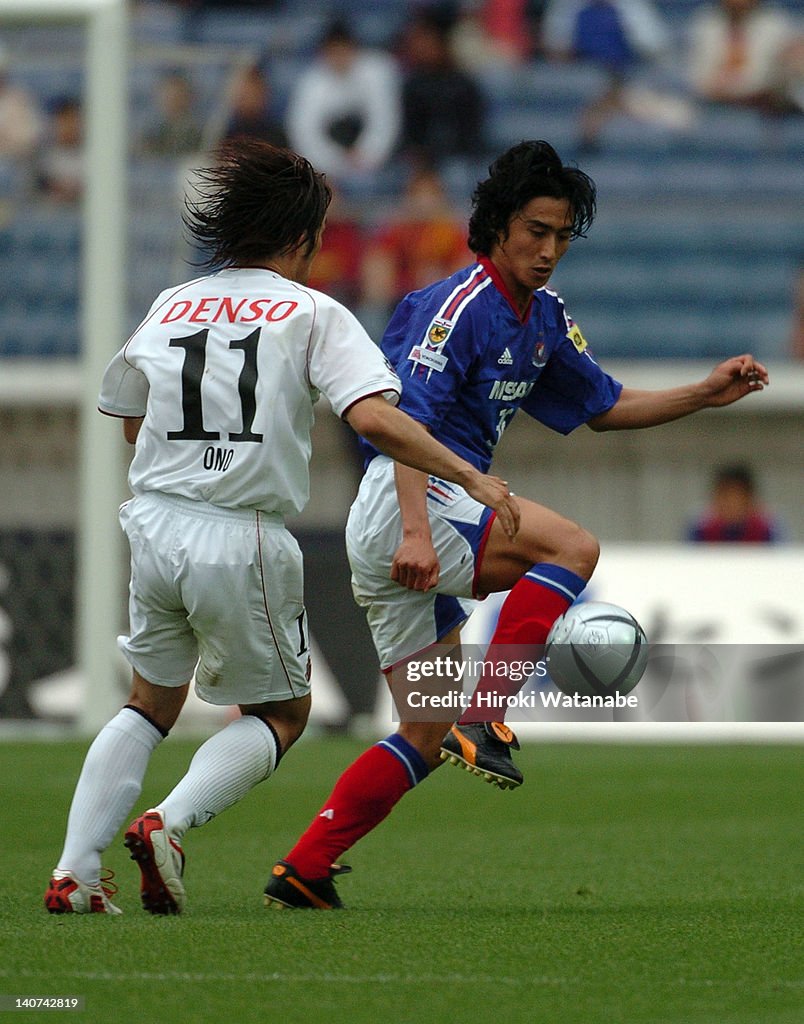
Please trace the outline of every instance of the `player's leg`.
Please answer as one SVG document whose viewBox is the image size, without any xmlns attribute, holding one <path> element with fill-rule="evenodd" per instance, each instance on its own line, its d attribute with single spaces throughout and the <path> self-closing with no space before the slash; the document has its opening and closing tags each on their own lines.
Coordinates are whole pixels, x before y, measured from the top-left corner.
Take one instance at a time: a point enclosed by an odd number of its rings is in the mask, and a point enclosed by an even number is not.
<svg viewBox="0 0 804 1024">
<path fill-rule="evenodd" d="M 151 754 L 175 722 L 187 695 L 188 684 L 175 687 L 157 686 L 148 682 L 135 669 L 129 701 L 113 719 L 104 726 L 89 748 L 74 794 L 69 813 L 64 847 L 45 896 L 46 907 L 52 913 L 77 912 L 119 912 L 107 899 L 113 887 L 101 885 L 101 858 L 136 802 Z"/>
<path fill-rule="evenodd" d="M 155 495 L 134 498 L 121 508 L 120 521 L 128 537 L 131 551 L 131 580 L 129 592 L 130 635 L 117 640 L 133 668 L 133 680 L 129 703 L 99 734 L 88 753 L 70 811 L 65 846 L 55 875 L 67 871 L 79 882 L 78 895 L 72 894 L 69 901 L 78 905 L 82 884 L 95 882 L 100 871 L 100 854 L 109 844 L 136 802 L 150 755 L 172 727 L 184 703 L 198 655 L 196 640 L 184 609 L 173 562 L 174 540 L 184 534 L 177 507 Z M 59 912 L 58 899 L 49 900 L 52 894 L 52 881 L 46 899 L 49 909 Z"/>
<path fill-rule="evenodd" d="M 528 649 L 544 644 L 552 624 L 582 592 L 597 563 L 599 548 L 596 539 L 579 525 L 532 501 L 520 499 L 521 525 L 517 537 L 511 541 L 497 522 L 492 523 L 476 577 L 478 593 L 488 593 L 511 590 L 502 606 L 489 650 L 504 659 L 506 645 L 518 645 L 520 657 Z M 476 721 L 477 708 L 462 716 L 462 721 Z"/>
<path fill-rule="evenodd" d="M 278 766 L 281 758 L 304 730 L 309 714 L 311 700 L 309 694 L 296 699 L 240 706 L 242 716 L 234 720 L 202 744 L 195 753 L 186 774 L 166 798 L 157 807 L 168 824 L 170 834 L 178 843 L 189 828 L 201 826 L 239 800 L 252 788 L 272 775 Z"/>
<path fill-rule="evenodd" d="M 287 906 L 303 908 L 331 909 L 342 906 L 332 882 L 333 875 L 338 873 L 337 861 L 343 853 L 384 820 L 403 796 L 427 777 L 440 763 L 440 746 L 450 722 L 401 722 L 398 730 L 369 748 L 341 774 L 329 796 L 308 828 L 285 858 L 276 864 L 265 891 L 267 905 Z M 447 645 L 458 651 L 460 627 L 456 627 L 440 639 L 438 651 Z M 418 660 L 424 662 L 435 656 L 423 652 Z M 388 672 L 389 685 L 393 683 L 393 674 Z"/>
<path fill-rule="evenodd" d="M 310 710 L 310 694 L 295 699 L 240 706 L 241 715 L 204 742 L 195 753 L 185 775 L 164 800 L 135 819 L 126 831 L 124 842 L 141 871 L 141 899 L 145 909 L 154 914 L 173 914 L 181 912 L 186 901 L 182 878 L 184 869 L 183 837 L 189 828 L 202 826 L 243 798 L 250 790 L 273 775 L 283 755 L 304 730 Z"/>
<path fill-rule="evenodd" d="M 523 777 L 511 758 L 510 750 L 518 746 L 512 730 L 494 719 L 506 717 L 498 711 L 505 698 L 518 692 L 523 682 L 512 682 L 505 666 L 508 661 L 536 660 L 553 623 L 582 592 L 596 565 L 599 549 L 594 537 L 577 524 L 532 501 L 520 499 L 521 526 L 515 539 L 509 539 L 496 520 L 492 523 L 477 566 L 476 587 L 479 594 L 511 590 L 503 604 L 484 660 L 495 667 L 480 678 L 471 704 L 451 730 L 443 746 L 444 758 L 470 768 L 503 788 L 519 786 Z"/>
<path fill-rule="evenodd" d="M 131 822 L 124 841 L 141 870 L 141 897 L 144 908 L 155 915 L 181 912 L 184 902 L 182 839 L 189 828 L 201 826 L 228 808 L 274 772 L 282 755 L 303 731 L 310 710 L 309 658 L 302 590 L 302 562 L 298 544 L 279 522 L 266 521 L 260 516 L 203 509 L 186 513 L 179 551 L 186 560 L 181 570 L 182 596 L 187 618 L 197 642 L 196 692 L 201 699 L 216 705 L 238 705 L 242 714 L 198 747 L 184 776 L 166 798 Z"/>
<path fill-rule="evenodd" d="M 439 516 L 431 517 L 434 543 L 441 563 L 441 578 L 437 588 L 427 593 L 408 590 L 391 580 L 391 562 L 403 535 L 392 460 L 377 458 L 370 464 L 348 518 L 346 539 L 355 598 L 366 610 L 375 648 L 391 685 L 395 682 L 393 666 L 417 652 L 431 652 L 433 645 L 457 647 L 460 628 L 470 613 L 473 572 L 473 543 L 480 543 L 489 511 L 452 485 L 440 490 L 437 510 L 450 512 L 455 523 Z M 439 763 L 440 746 L 450 722 L 403 722 L 398 731 L 368 749 L 343 773 L 316 818 L 284 860 L 278 863 L 265 891 L 268 905 L 327 908 L 341 906 L 332 882 L 333 864 L 344 851 L 383 821 L 398 801 Z"/>
</svg>

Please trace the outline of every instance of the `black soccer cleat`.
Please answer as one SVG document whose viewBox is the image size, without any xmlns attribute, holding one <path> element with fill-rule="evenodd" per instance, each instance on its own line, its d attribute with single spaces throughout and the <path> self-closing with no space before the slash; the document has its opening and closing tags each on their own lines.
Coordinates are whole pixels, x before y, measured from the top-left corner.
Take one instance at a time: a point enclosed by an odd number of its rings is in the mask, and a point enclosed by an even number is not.
<svg viewBox="0 0 804 1024">
<path fill-rule="evenodd" d="M 523 782 L 523 775 L 514 763 L 511 753 L 511 748 L 518 750 L 520 746 L 514 732 L 503 723 L 484 722 L 462 725 L 454 724 L 441 745 L 441 759 L 456 765 L 483 778 L 488 782 L 502 789 L 518 788 Z"/>
<path fill-rule="evenodd" d="M 294 909 L 318 909 L 323 910 L 342 909 L 344 905 L 338 895 L 332 880 L 337 875 L 349 873 L 352 869 L 346 865 L 332 865 L 328 877 L 312 880 L 301 877 L 291 865 L 281 859 L 273 867 L 271 876 L 264 890 L 264 901 L 266 907 L 277 909 L 289 908 Z"/>
</svg>

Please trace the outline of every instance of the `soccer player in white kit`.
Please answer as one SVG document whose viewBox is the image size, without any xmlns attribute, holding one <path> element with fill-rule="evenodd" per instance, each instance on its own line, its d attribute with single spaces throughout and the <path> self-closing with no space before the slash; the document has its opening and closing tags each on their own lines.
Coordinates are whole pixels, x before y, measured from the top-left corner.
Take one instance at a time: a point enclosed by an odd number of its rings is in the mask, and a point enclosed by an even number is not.
<svg viewBox="0 0 804 1024">
<path fill-rule="evenodd" d="M 153 914 L 178 913 L 184 906 L 182 837 L 188 828 L 206 823 L 270 775 L 305 726 L 310 706 L 310 666 L 300 550 L 284 524 L 285 517 L 299 512 L 308 500 L 313 406 L 320 392 L 351 426 L 394 459 L 461 484 L 480 502 L 494 508 L 513 537 L 519 513 L 504 481 L 482 474 L 394 407 L 401 389 L 398 377 L 351 313 L 334 300 L 305 286 L 318 250 L 331 194 L 325 180 L 303 157 L 258 141 L 241 139 L 220 149 L 216 164 L 201 172 L 200 199 L 188 203 L 185 222 L 215 272 L 161 293 L 138 328 L 105 370 L 99 402 L 100 411 L 122 419 L 126 439 L 137 445 L 128 478 L 133 495 L 119 513 L 131 547 L 130 634 L 118 641 L 134 672 L 129 702 L 98 734 L 87 754 L 70 809 L 64 848 L 44 897 L 50 913 L 120 913 L 110 899 L 115 887 L 101 877 L 101 856 L 136 803 L 151 753 L 177 720 L 194 675 L 198 696 L 214 705 L 238 705 L 242 714 L 199 747 L 184 778 L 159 805 L 136 818 L 125 832 L 125 843 L 141 871 L 141 903 Z"/>
</svg>

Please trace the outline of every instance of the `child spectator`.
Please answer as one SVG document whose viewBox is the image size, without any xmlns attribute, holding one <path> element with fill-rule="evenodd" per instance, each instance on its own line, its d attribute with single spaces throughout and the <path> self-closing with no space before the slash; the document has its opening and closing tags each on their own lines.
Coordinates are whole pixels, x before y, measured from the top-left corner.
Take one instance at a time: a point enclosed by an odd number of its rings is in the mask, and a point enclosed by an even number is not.
<svg viewBox="0 0 804 1024">
<path fill-rule="evenodd" d="M 742 463 L 721 467 L 715 474 L 709 505 L 702 515 L 689 526 L 686 539 L 694 542 L 715 543 L 719 542 L 770 543 L 786 539 L 780 521 L 759 500 L 754 476 L 750 468 Z"/>
</svg>

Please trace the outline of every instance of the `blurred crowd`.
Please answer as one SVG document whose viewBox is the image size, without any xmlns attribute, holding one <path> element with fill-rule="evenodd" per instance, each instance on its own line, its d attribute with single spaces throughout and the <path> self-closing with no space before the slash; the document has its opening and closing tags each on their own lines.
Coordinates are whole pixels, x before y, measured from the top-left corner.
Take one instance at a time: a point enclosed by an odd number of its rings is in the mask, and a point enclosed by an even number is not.
<svg viewBox="0 0 804 1024">
<path fill-rule="evenodd" d="M 492 155 L 488 140 L 489 103 L 483 88 L 487 68 L 582 62 L 597 69 L 602 86 L 577 112 L 577 159 L 605 149 L 606 125 L 615 117 L 686 131 L 701 112 L 714 107 L 749 109 L 768 122 L 804 117 L 804 29 L 791 8 L 760 0 L 707 0 L 693 7 L 681 36 L 667 26 L 660 9 L 647 0 L 460 0 L 431 6 L 411 2 L 406 20 L 386 48 L 368 46 L 356 35 L 348 16 L 332 19 L 280 105 L 277 101 L 270 58 L 260 57 L 234 68 L 223 111 L 205 111 L 186 68 L 166 68 L 157 81 L 147 111 L 139 112 L 134 156 L 185 160 L 208 152 L 222 139 L 246 133 L 297 149 L 328 175 L 337 192 L 315 283 L 360 309 L 368 322 L 381 324 L 394 303 L 407 290 L 451 272 L 470 259 L 465 240 L 465 211 L 452 208 L 447 180 L 454 165 Z M 45 103 L 16 77 L 10 53 L 0 47 L 0 191 L 5 169 L 24 174 L 27 194 L 65 205 L 80 201 L 83 184 L 83 113 L 80 97 L 68 94 Z M 368 223 L 359 206 L 364 190 L 388 167 L 404 168 L 405 189 L 382 215 Z M 178 4 L 189 24 L 200 11 L 214 7 L 246 8 L 248 0 L 181 0 Z M 645 84 L 644 70 L 652 66 L 666 71 Z"/>
</svg>

